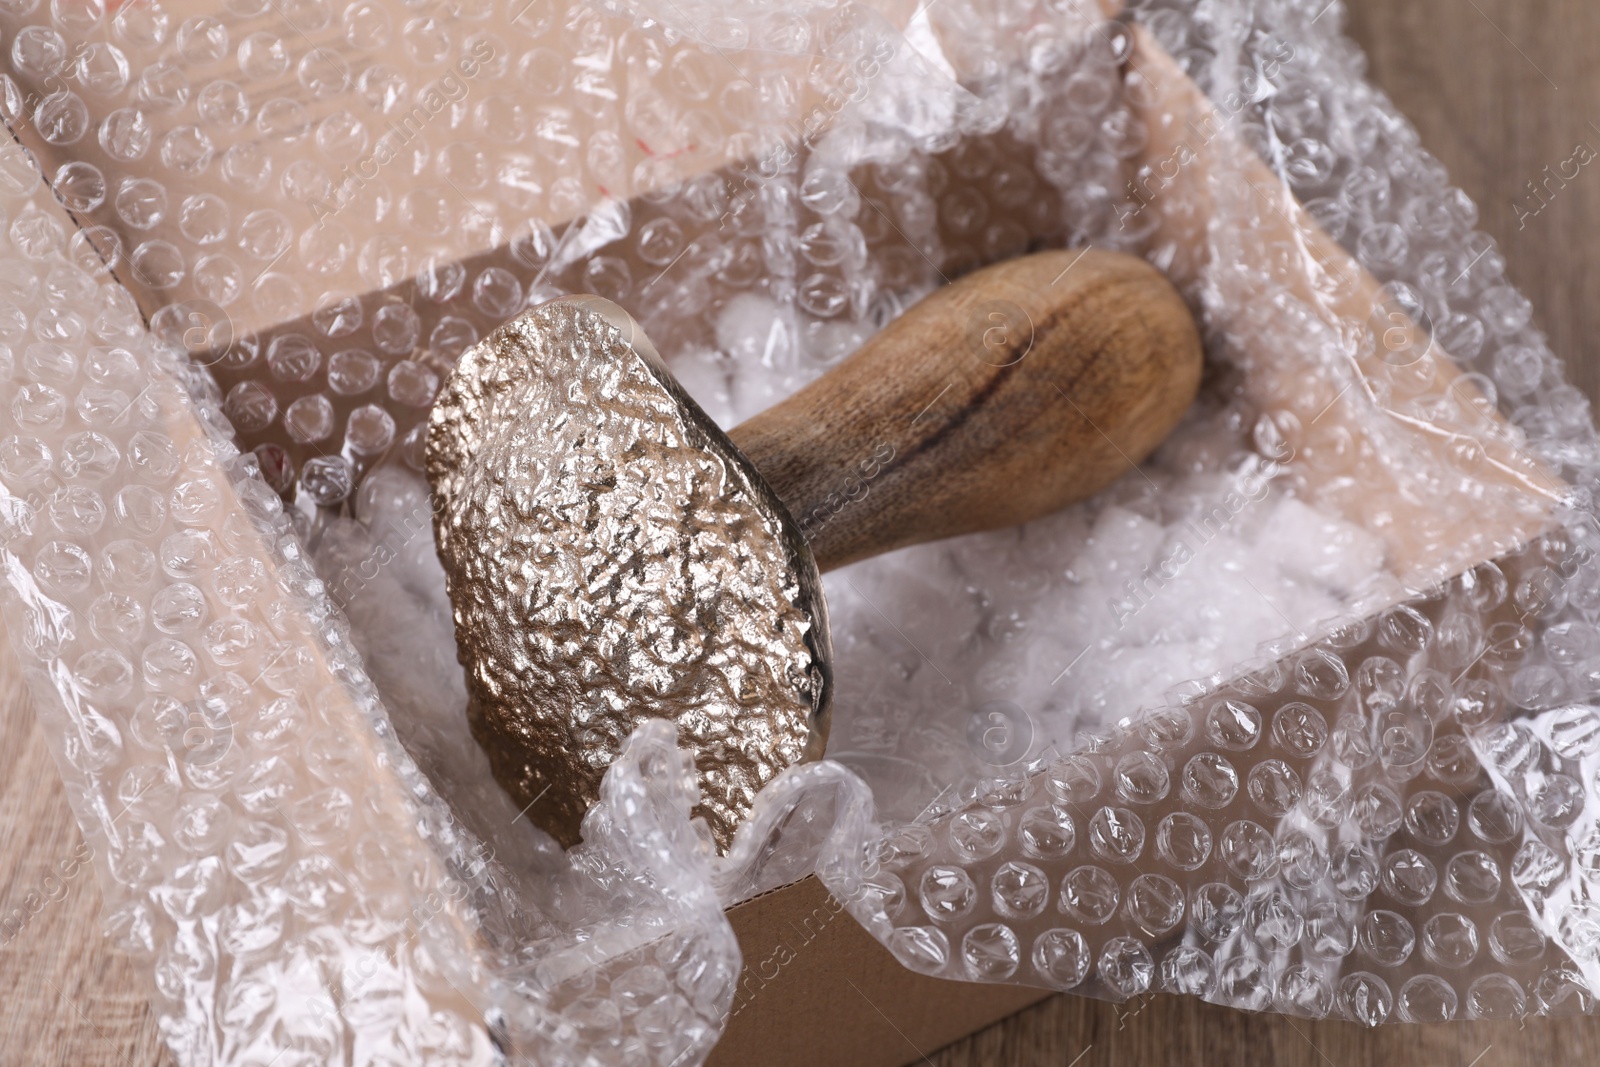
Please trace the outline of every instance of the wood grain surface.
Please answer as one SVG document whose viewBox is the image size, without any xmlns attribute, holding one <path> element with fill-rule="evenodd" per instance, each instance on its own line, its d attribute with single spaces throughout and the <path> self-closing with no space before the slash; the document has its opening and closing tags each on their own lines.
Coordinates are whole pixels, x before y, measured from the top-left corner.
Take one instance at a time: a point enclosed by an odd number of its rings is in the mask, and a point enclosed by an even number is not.
<svg viewBox="0 0 1600 1067">
<path fill-rule="evenodd" d="M 904 546 L 1029 522 L 1099 492 L 1149 455 L 1167 437 L 1193 402 L 1202 376 L 1203 350 L 1190 308 L 1166 277 L 1139 257 L 1094 248 L 1044 251 L 993 264 L 939 288 L 894 320 L 842 363 L 794 395 L 734 428 L 729 435 L 785 503 L 823 572 Z M 1068 394 L 1079 417 L 1061 418 L 1061 402 Z M 849 506 L 871 483 L 871 506 Z"/>
<path fill-rule="evenodd" d="M 1480 206 L 1483 228 L 1498 239 L 1512 280 L 1534 301 L 1537 318 L 1575 383 L 1593 399 L 1600 394 L 1600 364 L 1589 341 L 1600 326 L 1600 301 L 1589 297 L 1600 280 L 1600 250 L 1590 245 L 1600 228 L 1600 167 L 1588 167 L 1541 206 L 1527 186 L 1572 157 L 1579 143 L 1600 150 L 1600 8 L 1588 0 L 1349 0 L 1348 30 L 1370 55 L 1370 75 L 1418 126 L 1425 144 Z M 1060 995 L 944 1050 L 906 1048 L 907 1057 L 937 1067 L 992 1065 L 1083 1067 L 1166 1064 L 1273 1064 L 1333 1067 L 1370 1063 L 1462 1067 L 1600 1062 L 1600 1019 L 1384 1027 L 1371 1033 L 1343 1023 L 1315 1023 L 1217 1008 L 1190 1000 L 1151 995 L 1120 1006 Z M 80 872 L 14 936 L 0 935 L 0 1066 L 67 1063 L 76 1067 L 145 1067 L 166 1063 L 134 969 L 103 948 L 96 934 L 100 901 L 91 879 Z M 0 641 L 0 748 L 9 758 L 0 786 L 0 912 L 8 912 L 82 845 L 8 647 Z"/>
</svg>

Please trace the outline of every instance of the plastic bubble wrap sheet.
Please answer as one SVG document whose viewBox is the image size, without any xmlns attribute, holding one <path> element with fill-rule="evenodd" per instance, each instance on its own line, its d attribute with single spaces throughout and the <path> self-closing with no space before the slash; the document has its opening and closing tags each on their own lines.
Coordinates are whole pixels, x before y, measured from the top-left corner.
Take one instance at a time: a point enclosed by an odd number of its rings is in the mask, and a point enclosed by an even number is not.
<svg viewBox="0 0 1600 1067">
<path fill-rule="evenodd" d="M 163 1034 L 182 1063 L 692 1063 L 705 1057 L 733 1005 L 741 959 L 722 907 L 812 871 L 910 969 L 1122 998 L 1161 988 L 1248 1008 L 1380 1022 L 1589 1012 L 1600 984 L 1600 576 L 1592 488 L 1600 462 L 1586 400 L 1566 382 L 1467 201 L 1362 73 L 1333 6 L 1293 2 L 1140 3 L 1121 15 L 1074 2 L 884 4 L 434 2 L 11 3 L 0 8 L 1 105 L 18 142 L 0 154 L 0 515 L 6 622 L 98 866 L 112 937 L 147 963 Z M 970 267 L 1040 246 L 1092 244 L 1144 254 L 1178 283 L 1201 319 L 1210 366 L 1200 402 L 1167 446 L 1096 500 L 1025 527 L 902 551 L 828 576 L 839 682 L 829 760 L 780 775 L 724 860 L 689 816 L 694 780 L 668 729 L 642 729 L 611 771 L 580 848 L 565 855 L 514 810 L 471 741 L 420 464 L 419 422 L 459 352 L 523 307 L 563 292 L 597 292 L 628 307 L 706 410 L 730 426 L 820 374 L 929 289 Z M 871 507 L 870 478 L 840 489 Z"/>
</svg>

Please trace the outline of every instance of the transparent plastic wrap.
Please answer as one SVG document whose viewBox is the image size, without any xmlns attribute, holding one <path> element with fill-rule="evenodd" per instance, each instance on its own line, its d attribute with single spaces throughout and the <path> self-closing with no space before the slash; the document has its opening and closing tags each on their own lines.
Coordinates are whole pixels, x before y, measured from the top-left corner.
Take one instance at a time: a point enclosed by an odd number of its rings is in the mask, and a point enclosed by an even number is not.
<svg viewBox="0 0 1600 1067">
<path fill-rule="evenodd" d="M 6 117 L 19 143 L 1 154 L 0 359 L 5 620 L 99 868 L 112 936 L 148 963 L 162 1033 L 182 1063 L 498 1062 L 686 1064 L 704 1059 L 734 1002 L 740 952 L 722 908 L 813 872 L 908 968 L 1122 998 L 1159 987 L 1241 1007 L 1378 1022 L 1589 1012 L 1600 984 L 1600 647 L 1594 428 L 1467 202 L 1362 73 L 1334 9 L 1312 3 L 889 5 L 450 3 L 27 4 L 0 11 Z M 694 820 L 695 778 L 661 723 L 636 733 L 569 854 L 520 817 L 471 738 L 421 459 L 421 420 L 459 352 L 525 307 L 566 292 L 597 292 L 630 310 L 695 399 L 728 427 L 831 367 L 921 295 L 969 268 L 1039 247 L 1091 245 L 1143 254 L 1178 284 L 1202 323 L 1209 366 L 1200 401 L 1172 440 L 1098 499 L 1024 527 L 900 551 L 827 576 L 838 682 L 828 759 L 780 774 L 723 859 Z M 870 477 L 842 489 L 870 508 Z"/>
</svg>

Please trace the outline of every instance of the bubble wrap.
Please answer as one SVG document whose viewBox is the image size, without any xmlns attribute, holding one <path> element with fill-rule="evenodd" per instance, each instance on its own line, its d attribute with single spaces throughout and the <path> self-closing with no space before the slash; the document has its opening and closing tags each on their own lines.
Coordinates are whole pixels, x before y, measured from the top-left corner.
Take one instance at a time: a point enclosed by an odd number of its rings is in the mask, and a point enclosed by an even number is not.
<svg viewBox="0 0 1600 1067">
<path fill-rule="evenodd" d="M 626 7 L 519 1 L 14 2 L 0 6 L 0 106 L 18 141 L 0 154 L 0 538 L 5 620 L 98 867 L 112 937 L 145 963 L 163 1036 L 183 1064 L 699 1063 L 726 1024 L 741 962 L 723 907 L 812 872 L 910 969 L 1123 998 L 1162 988 L 1244 1008 L 1377 1023 L 1589 1012 L 1600 984 L 1600 568 L 1592 489 L 1600 463 L 1586 399 L 1566 381 L 1472 207 L 1362 72 L 1334 7 L 1288 0 L 1136 3 L 1126 14 L 1069 1 L 890 5 L 640 0 Z M 564 854 L 496 788 L 471 737 L 420 469 L 420 422 L 457 354 L 500 322 L 560 292 L 596 292 L 629 308 L 706 411 L 731 426 L 823 372 L 927 291 L 970 267 L 1043 246 L 1091 244 L 1143 254 L 1176 281 L 1201 320 L 1209 362 L 1201 400 L 1163 450 L 1096 500 L 1023 527 L 902 551 L 828 576 L 838 684 L 829 759 L 779 775 L 723 860 L 694 820 L 694 776 L 661 722 L 640 729 L 608 774 L 579 849 Z"/>
</svg>

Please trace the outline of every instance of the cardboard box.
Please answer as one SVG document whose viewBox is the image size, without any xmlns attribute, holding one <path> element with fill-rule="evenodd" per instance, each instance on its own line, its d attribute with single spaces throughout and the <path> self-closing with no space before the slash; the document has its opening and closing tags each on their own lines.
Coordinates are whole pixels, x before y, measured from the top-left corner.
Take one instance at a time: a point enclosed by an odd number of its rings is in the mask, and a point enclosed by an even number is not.
<svg viewBox="0 0 1600 1067">
<path fill-rule="evenodd" d="M 911 973 L 851 918 L 813 875 L 735 906 L 727 912 L 744 956 L 744 969 L 724 1035 L 707 1062 L 710 1067 L 812 1067 L 821 1063 L 843 1067 L 892 1067 L 924 1061 L 929 1053 L 1050 995 L 1049 991 L 1028 987 L 957 982 Z"/>
<path fill-rule="evenodd" d="M 268 136 L 259 122 L 243 124 L 210 144 L 213 162 L 198 175 L 177 178 L 159 159 L 165 138 L 185 133 L 176 109 L 147 108 L 146 152 L 136 160 L 114 154 L 93 132 L 109 106 L 102 95 L 82 94 L 92 109 L 90 133 L 64 144 L 42 132 L 40 106 L 81 85 L 73 64 L 95 58 L 79 46 L 55 74 L 22 69 L 9 48 L 0 63 L 21 90 L 21 108 L 6 116 L 12 135 L 32 153 L 53 185 L 65 167 L 89 163 L 108 179 L 97 204 L 75 203 L 70 182 L 62 186 L 60 217 L 88 262 L 98 257 L 131 295 L 153 329 L 184 345 L 195 360 L 209 367 L 223 392 L 260 375 L 261 362 L 281 338 L 318 337 L 317 316 L 338 313 L 338 300 L 356 295 L 367 308 L 362 326 L 339 339 L 342 346 L 375 350 L 374 309 L 401 303 L 418 315 L 425 338 L 448 316 L 466 320 L 482 335 L 500 323 L 463 300 L 439 303 L 426 290 L 440 275 L 419 274 L 415 255 L 364 267 L 355 256 L 320 278 L 295 270 L 293 247 L 260 268 L 256 282 L 283 266 L 309 284 L 290 298 L 253 300 L 247 291 L 222 308 L 192 271 L 169 285 L 154 265 L 129 258 L 143 241 L 185 243 L 183 202 L 192 195 L 226 202 L 231 215 L 229 251 L 252 204 L 250 175 L 242 172 Z M 747 964 L 714 1063 L 896 1065 L 921 1060 L 926 1053 L 1049 995 L 1042 989 L 947 982 L 910 973 L 840 908 L 814 876 L 728 909 Z M 491 265 L 526 269 L 537 257 L 552 265 L 547 280 L 578 291 L 584 288 L 582 255 L 561 262 L 563 244 L 583 244 L 583 227 L 612 227 L 616 204 L 631 216 L 634 229 L 658 215 L 647 183 L 626 182 L 590 193 L 589 213 L 575 217 L 544 205 L 518 233 L 483 227 L 438 235 L 424 259 L 446 270 L 459 263 L 470 276 Z M 294 235 L 306 233 L 321 219 L 359 230 L 359 214 L 377 192 L 396 203 L 438 185 L 435 176 L 399 166 L 383 167 L 379 182 L 363 181 L 359 160 L 339 170 L 345 180 L 328 195 L 284 208 Z M 769 147 L 731 140 L 717 153 L 686 153 L 677 145 L 623 145 L 627 175 L 652 155 L 678 158 L 678 175 L 707 174 L 730 193 L 733 211 L 752 167 L 773 151 L 804 149 L 792 142 L 807 131 L 786 130 Z M 213 0 L 173 0 L 164 6 L 171 30 L 194 16 L 217 15 L 227 23 L 230 49 L 188 70 L 193 89 L 237 75 L 232 60 L 251 36 L 281 29 L 274 4 L 252 17 L 224 14 Z M 283 119 L 313 126 L 337 114 L 331 100 L 310 90 L 293 63 L 244 87 L 256 105 L 274 100 Z M 893 229 L 878 234 L 872 255 L 899 257 L 909 269 L 956 271 L 982 260 L 1025 251 L 1024 247 L 982 251 L 951 241 L 952 252 L 935 267 L 916 257 Z M 153 227 L 133 226 L 115 206 L 119 187 L 143 180 L 163 187 L 168 209 Z M 129 3 L 94 31 L 104 40 L 128 43 L 144 36 L 147 10 Z M 399 151 L 435 133 L 421 111 L 401 108 L 384 134 Z M 338 50 L 342 26 L 306 26 L 294 57 Z M 475 71 L 445 72 L 409 62 L 397 48 L 388 59 L 411 82 L 436 82 L 450 72 L 458 83 L 471 83 Z M 267 441 L 285 443 L 281 431 L 242 429 L 237 438 L 245 450 Z M 1024 218 L 1036 242 L 1061 243 L 1047 216 Z M 519 16 L 538 21 L 565 7 L 559 0 L 534 0 Z M 313 391 L 312 384 L 279 378 L 280 406 Z M 498 168 L 526 166 L 526 153 L 504 148 L 496 157 Z M 397 442 L 422 423 L 426 407 L 399 419 Z M 171 426 L 172 437 L 181 442 L 197 439 L 199 426 Z M 289 446 L 295 464 L 321 453 L 313 446 Z M 827 74 L 836 82 L 859 74 L 845 61 Z M 496 26 L 467 24 L 495 48 Z M 642 277 L 660 268 L 634 259 L 628 265 Z M 819 56 L 780 59 L 793 66 L 813 66 Z M 700 233 L 713 233 L 730 219 L 709 218 Z M 448 107 L 461 106 L 454 89 L 440 88 Z M 445 370 L 454 352 L 435 355 L 433 369 Z M 322 656 L 312 653 L 317 670 L 335 682 Z M 890 197 L 863 177 L 868 197 Z M 821 105 L 830 83 L 824 78 L 815 92 Z"/>
<path fill-rule="evenodd" d="M 930 1051 L 1040 999 L 1044 994 L 1027 988 L 946 982 L 900 969 L 889 954 L 852 921 L 820 923 L 836 906 L 812 877 L 729 909 L 746 960 L 739 1001 L 711 1063 L 833 1063 L 864 1067 L 884 1067 L 918 1061 Z M 1216 108 L 1142 28 L 1133 26 L 1135 50 L 1129 64 L 1154 90 L 1143 105 L 1153 136 L 1137 164 L 1180 158 L 1187 160 L 1165 187 L 1181 182 L 1186 196 L 1204 189 L 1208 175 L 1224 168 L 1242 168 L 1255 194 L 1276 204 L 1264 225 L 1297 242 L 1331 276 L 1345 280 L 1324 302 L 1330 313 L 1360 321 L 1386 305 L 1383 287 L 1309 217 L 1270 169 L 1237 141 Z M 1537 535 L 1549 526 L 1561 482 L 1519 448 L 1497 411 L 1485 405 L 1484 446 L 1495 460 L 1484 471 L 1484 481 L 1518 488 L 1519 506 L 1480 509 L 1470 524 L 1450 531 L 1458 550 L 1446 559 L 1419 542 L 1416 531 L 1426 526 L 1425 501 L 1409 502 L 1416 512 L 1372 531 L 1385 539 L 1391 569 L 1415 587 L 1437 581 Z M 1435 395 L 1477 396 L 1441 350 L 1437 377 L 1421 389 L 1397 393 L 1395 403 Z M 1291 365 L 1273 369 L 1270 338 L 1259 338 L 1263 367 L 1250 387 L 1266 398 L 1297 370 Z M 1384 488 L 1381 471 L 1353 468 L 1349 471 L 1365 489 Z M 1192 260 L 1167 265 L 1180 285 L 1197 274 L 1202 264 Z M 1341 431 L 1362 436 L 1371 428 L 1334 416 Z M 1202 246 L 1201 232 L 1174 236 L 1194 249 Z M 1110 995 L 1092 979 L 1077 992 Z M 1304 486 L 1306 492 L 1332 491 L 1332 484 Z M 1198 231 L 1209 221 L 1203 216 L 1191 220 Z M 1427 442 L 1428 430 L 1418 427 L 1418 442 Z"/>
<path fill-rule="evenodd" d="M 839 908 L 814 876 L 731 907 L 728 912 L 743 951 L 745 968 L 724 1038 L 711 1059 L 714 1064 L 760 1063 L 772 1067 L 817 1063 L 885 1067 L 918 1061 L 937 1048 L 1049 995 L 1031 987 L 954 983 L 910 973 Z M 315 315 L 329 311 L 328 293 L 359 294 L 372 307 L 398 302 L 417 310 L 427 334 L 448 314 L 463 312 L 420 297 L 414 269 L 377 281 L 353 259 L 317 282 L 326 292 L 305 291 L 275 308 L 265 299 L 202 321 L 201 340 L 190 345 L 195 355 L 211 365 L 224 390 L 252 375 L 248 370 L 279 339 L 313 332 Z M 1156 134 L 1139 162 L 1160 162 L 1185 149 L 1196 157 L 1172 179 L 1203 189 L 1209 158 L 1244 150 L 1214 119 L 1215 110 L 1152 39 L 1135 27 L 1136 53 L 1130 65 L 1152 81 L 1155 92 L 1145 103 Z M 1336 311 L 1359 317 L 1380 300 L 1378 284 L 1310 220 L 1265 165 L 1255 161 L 1252 171 L 1263 195 L 1281 203 L 1283 223 L 1331 273 L 1348 280 Z M 544 219 L 545 225 L 514 235 L 475 231 L 452 234 L 436 253 L 473 268 L 500 263 L 523 262 L 533 253 L 558 262 L 560 253 L 550 245 L 588 225 L 605 225 L 603 216 Z M 113 268 L 158 330 L 167 327 L 156 311 L 177 296 L 192 310 L 209 301 L 189 277 L 171 292 L 123 257 Z M 52 172 L 75 159 L 83 159 L 112 170 L 126 169 L 95 143 L 54 146 L 25 123 L 14 130 Z M 1381 531 L 1398 566 L 1418 573 L 1463 562 L 1424 558 L 1407 538 L 1408 523 L 1399 520 Z M 1525 537 L 1542 528 L 1549 515 L 1536 512 L 1478 516 L 1498 537 Z M 125 246 L 148 235 L 131 232 L 104 208 L 73 216 L 79 226 L 106 226 Z M 1504 479 L 1538 478 L 1502 439 L 1491 437 Z M 738 161 L 724 155 L 694 159 L 693 166 L 724 184 L 736 182 Z M 1061 235 L 1023 209 L 1024 231 L 1032 243 L 1049 243 Z M 939 266 L 953 273 L 971 261 L 1020 249 L 963 250 Z M 262 86 L 262 95 L 292 100 L 303 88 L 303 79 Z M 399 199 L 428 186 L 419 175 L 391 190 Z M 633 223 L 638 226 L 653 210 L 646 199 L 634 199 Z M 1178 261 L 1168 267 L 1181 282 L 1201 264 Z M 372 314 L 347 343 L 371 343 Z M 581 259 L 561 267 L 563 281 L 576 287 Z M 320 210 L 308 200 L 297 233 L 314 223 Z M 478 311 L 469 313 L 481 334 L 496 323 Z M 331 30 L 309 38 L 315 48 L 336 44 Z M 1457 389 L 1455 376 L 1446 373 L 1428 389 Z M 1465 558 L 1479 550 L 1465 531 L 1458 540 Z M 47 83 L 24 86 L 39 100 L 54 90 Z M 211 4 L 188 0 L 172 8 L 206 12 Z M 205 179 L 196 189 L 237 196 Z M 307 120 L 330 116 L 311 100 Z M 213 146 L 220 153 L 254 136 L 243 131 L 234 144 Z M 268 438 L 241 433 L 244 448 Z M 426 409 L 419 409 L 400 434 L 417 425 Z M 622 187 L 624 199 L 647 191 Z M 988 149 L 1008 151 L 1002 138 Z M 248 22 L 237 27 L 241 37 L 253 28 Z M 1217 137 L 1192 136 L 1215 128 Z M 644 158 L 629 148 L 632 163 Z"/>
</svg>

